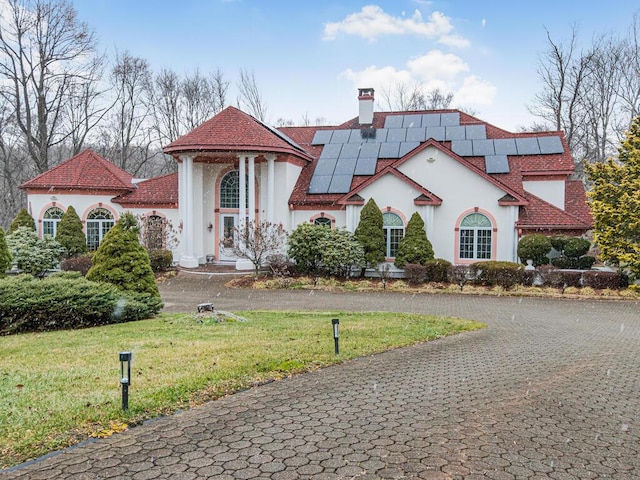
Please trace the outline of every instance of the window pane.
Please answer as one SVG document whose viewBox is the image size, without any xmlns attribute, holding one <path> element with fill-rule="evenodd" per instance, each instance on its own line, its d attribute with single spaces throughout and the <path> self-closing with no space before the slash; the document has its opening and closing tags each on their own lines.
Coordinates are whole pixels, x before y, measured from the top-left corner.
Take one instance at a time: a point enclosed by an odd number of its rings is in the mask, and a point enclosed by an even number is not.
<svg viewBox="0 0 640 480">
<path fill-rule="evenodd" d="M 324 217 L 321 217 L 314 219 L 314 225 L 326 226 L 330 228 L 331 228 L 331 223 L 332 225 L 331 219 Z"/>
<path fill-rule="evenodd" d="M 56 222 L 53 220 L 43 220 L 43 235 L 49 235 L 53 237 L 55 237 L 56 229 Z"/>
<path fill-rule="evenodd" d="M 492 234 L 491 230 L 482 229 L 477 231 L 477 259 L 491 259 L 491 240 Z"/>
<path fill-rule="evenodd" d="M 466 229 L 460 229 L 459 255 L 461 259 L 474 259 L 474 230 Z"/>
<path fill-rule="evenodd" d="M 239 171 L 233 171 L 226 174 L 223 178 L 220 185 L 220 207 L 223 208 L 239 209 Z M 248 177 L 248 176 L 245 177 L 246 187 L 245 191 L 248 192 Z M 246 207 L 248 207 L 248 194 L 247 192 L 246 199 Z"/>
<path fill-rule="evenodd" d="M 390 229 L 389 255 L 389 257 L 395 257 L 400 243 L 404 235 L 404 229 L 393 228 L 395 229 Z"/>
<path fill-rule="evenodd" d="M 474 227 L 491 228 L 492 226 L 491 221 L 484 215 L 477 213 L 472 214 L 468 215 L 463 219 L 461 223 L 461 227 Z"/>
<path fill-rule="evenodd" d="M 383 214 L 383 225 L 386 226 L 391 226 L 404 227 L 404 223 L 401 217 L 395 214 L 396 213 L 387 212 Z"/>
<path fill-rule="evenodd" d="M 87 221 L 86 225 L 87 233 L 87 246 L 89 250 L 96 250 L 100 242 L 100 225 L 98 221 Z"/>
</svg>

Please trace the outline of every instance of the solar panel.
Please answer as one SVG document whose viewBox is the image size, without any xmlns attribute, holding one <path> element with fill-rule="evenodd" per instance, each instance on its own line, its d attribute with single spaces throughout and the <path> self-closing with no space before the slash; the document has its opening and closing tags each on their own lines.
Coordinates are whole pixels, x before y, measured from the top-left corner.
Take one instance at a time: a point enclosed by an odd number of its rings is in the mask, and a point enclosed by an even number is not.
<svg viewBox="0 0 640 480">
<path fill-rule="evenodd" d="M 404 115 L 403 127 L 406 128 L 416 128 L 421 127 L 422 117 L 422 115 L 418 114 L 412 114 L 410 115 Z"/>
<path fill-rule="evenodd" d="M 332 175 L 334 171 L 337 161 L 337 159 L 320 158 L 317 163 L 314 171 L 314 175 Z"/>
<path fill-rule="evenodd" d="M 341 144 L 328 144 L 324 146 L 320 156 L 320 158 L 338 158 L 343 145 Z"/>
<path fill-rule="evenodd" d="M 387 142 L 401 142 L 405 141 L 406 137 L 406 129 L 404 128 L 390 128 L 388 131 L 387 138 Z"/>
<path fill-rule="evenodd" d="M 399 158 L 399 152 L 400 144 L 399 142 L 395 143 L 390 143 L 382 143 L 380 147 L 379 158 Z"/>
<path fill-rule="evenodd" d="M 426 128 L 423 127 L 419 128 L 407 128 L 406 135 L 406 141 L 417 142 L 422 142 L 426 140 Z"/>
<path fill-rule="evenodd" d="M 351 129 L 350 132 L 350 136 L 348 140 L 348 143 L 361 143 L 365 141 L 366 140 L 362 138 L 361 130 L 359 129 Z"/>
<path fill-rule="evenodd" d="M 516 138 L 516 147 L 518 151 L 518 155 L 531 155 L 540 154 L 540 149 L 538 143 L 537 138 L 526 137 L 524 138 Z"/>
<path fill-rule="evenodd" d="M 308 193 L 313 194 L 322 194 L 327 193 L 332 179 L 332 175 L 314 175 L 311 180 L 308 191 Z"/>
<path fill-rule="evenodd" d="M 559 136 L 548 136 L 544 137 L 538 137 L 538 141 L 541 153 L 544 154 L 555 154 L 564 153 L 564 148 L 561 140 Z"/>
<path fill-rule="evenodd" d="M 357 161 L 354 173 L 356 175 L 372 175 L 375 173 L 377 162 L 377 157 L 361 157 Z"/>
<path fill-rule="evenodd" d="M 389 115 L 385 118 L 385 122 L 384 127 L 387 128 L 402 128 L 404 120 L 404 115 Z"/>
<path fill-rule="evenodd" d="M 399 152 L 399 157 L 402 157 L 419 146 L 421 142 L 401 142 Z"/>
<path fill-rule="evenodd" d="M 354 159 L 358 157 L 361 146 L 361 144 L 349 143 L 343 145 L 342 149 L 338 158 L 342 159 L 343 158 L 352 158 Z"/>
<path fill-rule="evenodd" d="M 451 143 L 451 150 L 455 153 L 460 156 L 472 156 L 473 152 L 472 141 L 470 140 L 453 140 Z"/>
<path fill-rule="evenodd" d="M 460 125 L 460 114 L 457 112 L 451 112 L 449 113 L 443 113 L 441 114 L 440 123 L 441 126 L 455 126 Z"/>
<path fill-rule="evenodd" d="M 517 155 L 518 153 L 516 146 L 515 139 L 510 138 L 508 139 L 494 139 L 494 145 L 495 153 L 499 155 Z"/>
<path fill-rule="evenodd" d="M 486 173 L 490 174 L 509 173 L 509 167 L 508 160 L 506 155 L 489 155 L 485 157 L 485 167 Z"/>
<path fill-rule="evenodd" d="M 386 138 L 387 140 L 388 129 L 384 128 L 385 129 L 378 129 L 376 132 L 376 136 L 372 141 L 376 143 L 383 143 L 387 141 Z"/>
<path fill-rule="evenodd" d="M 333 133 L 330 143 L 334 144 L 337 143 L 347 143 L 351 134 L 351 130 L 335 130 Z"/>
<path fill-rule="evenodd" d="M 445 139 L 445 127 L 435 126 L 433 127 L 427 127 L 426 134 L 426 139 L 428 139 L 432 138 L 437 141 L 444 141 Z"/>
<path fill-rule="evenodd" d="M 325 144 L 330 143 L 331 137 L 333 133 L 333 130 L 318 130 L 314 135 L 314 137 L 311 143 L 313 145 L 321 145 Z"/>
<path fill-rule="evenodd" d="M 380 144 L 374 143 L 365 143 L 367 144 L 362 144 L 360 149 L 359 158 L 368 157 L 373 157 L 377 159 L 380 147 Z"/>
<path fill-rule="evenodd" d="M 356 162 L 356 158 L 338 158 L 336 166 L 334 171 L 334 175 L 352 175 L 355 170 Z"/>
<path fill-rule="evenodd" d="M 473 156 L 480 156 L 495 155 L 495 151 L 494 147 L 493 140 L 489 139 L 479 140 L 472 140 L 473 148 Z"/>
<path fill-rule="evenodd" d="M 470 140 L 479 139 L 486 139 L 486 125 L 468 125 L 464 127 L 466 132 L 466 139 Z"/>
<path fill-rule="evenodd" d="M 329 186 L 327 193 L 348 193 L 350 189 L 353 176 L 351 175 L 334 175 Z"/>
<path fill-rule="evenodd" d="M 445 129 L 445 140 L 464 140 L 466 134 L 465 127 L 461 126 L 447 126 Z"/>
<path fill-rule="evenodd" d="M 438 127 L 440 126 L 441 116 L 438 112 L 438 114 L 433 113 L 435 114 L 423 114 L 422 117 L 422 126 L 425 127 Z"/>
</svg>

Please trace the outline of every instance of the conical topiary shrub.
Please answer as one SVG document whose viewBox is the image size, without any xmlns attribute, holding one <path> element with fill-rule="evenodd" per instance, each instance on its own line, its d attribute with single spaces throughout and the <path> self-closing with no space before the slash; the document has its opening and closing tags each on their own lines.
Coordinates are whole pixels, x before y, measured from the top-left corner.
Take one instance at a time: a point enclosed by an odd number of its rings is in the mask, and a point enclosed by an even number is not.
<svg viewBox="0 0 640 480">
<path fill-rule="evenodd" d="M 362 209 L 359 223 L 354 233 L 355 237 L 363 247 L 366 264 L 370 266 L 377 266 L 377 264 L 385 260 L 386 249 L 383 226 L 383 218 L 382 213 L 372 197 Z"/>
<path fill-rule="evenodd" d="M 16 231 L 20 227 L 27 227 L 34 232 L 36 229 L 34 220 L 27 210 L 23 208 L 19 212 L 16 216 L 11 223 L 7 234 L 11 234 Z"/>
<path fill-rule="evenodd" d="M 138 225 L 134 216 L 130 213 L 125 213 L 116 224 L 104 237 L 93 257 L 93 265 L 87 274 L 86 278 L 93 281 L 112 283 L 121 290 L 128 293 L 139 294 L 157 299 L 160 297 L 148 254 L 139 242 L 138 235 Z"/>
<path fill-rule="evenodd" d="M 83 232 L 82 222 L 73 207 L 70 205 L 63 215 L 58 225 L 55 240 L 63 246 L 65 250 L 64 256 L 68 258 L 74 257 L 87 252 L 86 238 Z"/>
<path fill-rule="evenodd" d="M 0 226 L 0 276 L 4 275 L 5 271 L 11 267 L 12 258 L 8 248 L 4 230 Z"/>
<path fill-rule="evenodd" d="M 426 234 L 424 221 L 416 211 L 408 222 L 404 238 L 400 242 L 394 263 L 399 268 L 403 268 L 407 264 L 414 264 L 425 265 L 427 261 L 434 259 L 434 253 L 432 245 L 428 239 Z"/>
</svg>

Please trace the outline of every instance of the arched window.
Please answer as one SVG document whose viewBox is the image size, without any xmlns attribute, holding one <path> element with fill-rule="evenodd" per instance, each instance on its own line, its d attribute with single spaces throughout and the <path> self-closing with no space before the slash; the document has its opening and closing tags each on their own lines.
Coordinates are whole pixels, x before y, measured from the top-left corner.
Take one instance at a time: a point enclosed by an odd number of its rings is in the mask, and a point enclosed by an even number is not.
<svg viewBox="0 0 640 480">
<path fill-rule="evenodd" d="M 315 225 L 324 226 L 330 228 L 332 227 L 332 221 L 330 218 L 324 217 L 318 217 L 313 220 L 314 224 Z"/>
<path fill-rule="evenodd" d="M 220 208 L 239 209 L 239 172 L 236 170 L 227 173 L 222 179 L 220 183 Z M 247 185 L 246 190 L 248 193 L 248 176 L 245 180 Z M 247 194 L 246 202 L 246 206 L 248 209 L 248 196 Z"/>
<path fill-rule="evenodd" d="M 386 247 L 386 257 L 395 257 L 400 241 L 403 239 L 405 230 L 402 218 L 397 214 L 390 212 L 385 212 L 383 215 L 383 224 Z"/>
<path fill-rule="evenodd" d="M 55 238 L 57 231 L 58 224 L 62 217 L 64 212 L 60 208 L 56 207 L 51 207 L 46 210 L 43 216 L 42 223 L 42 231 L 43 235 L 49 235 Z"/>
<path fill-rule="evenodd" d="M 150 215 L 144 218 L 144 228 L 143 243 L 146 248 L 150 250 L 157 249 L 162 249 L 164 246 L 165 223 L 163 218 L 158 215 Z"/>
<path fill-rule="evenodd" d="M 87 246 L 89 250 L 96 250 L 98 247 L 104 236 L 115 224 L 114 218 L 109 210 L 100 207 L 94 209 L 87 215 L 86 226 Z"/>
<path fill-rule="evenodd" d="M 490 219 L 485 215 L 478 213 L 471 213 L 464 218 L 460 224 L 459 235 L 459 259 L 484 260 L 491 259 L 492 245 L 492 225 Z"/>
</svg>

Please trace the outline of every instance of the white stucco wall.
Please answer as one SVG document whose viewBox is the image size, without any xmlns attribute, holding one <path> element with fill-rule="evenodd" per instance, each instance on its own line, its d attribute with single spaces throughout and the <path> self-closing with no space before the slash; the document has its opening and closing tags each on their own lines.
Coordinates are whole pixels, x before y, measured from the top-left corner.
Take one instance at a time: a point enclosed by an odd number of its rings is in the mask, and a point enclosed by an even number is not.
<svg viewBox="0 0 640 480">
<path fill-rule="evenodd" d="M 523 188 L 527 191 L 563 210 L 565 207 L 565 180 L 559 180 L 557 181 L 523 181 Z"/>
</svg>

